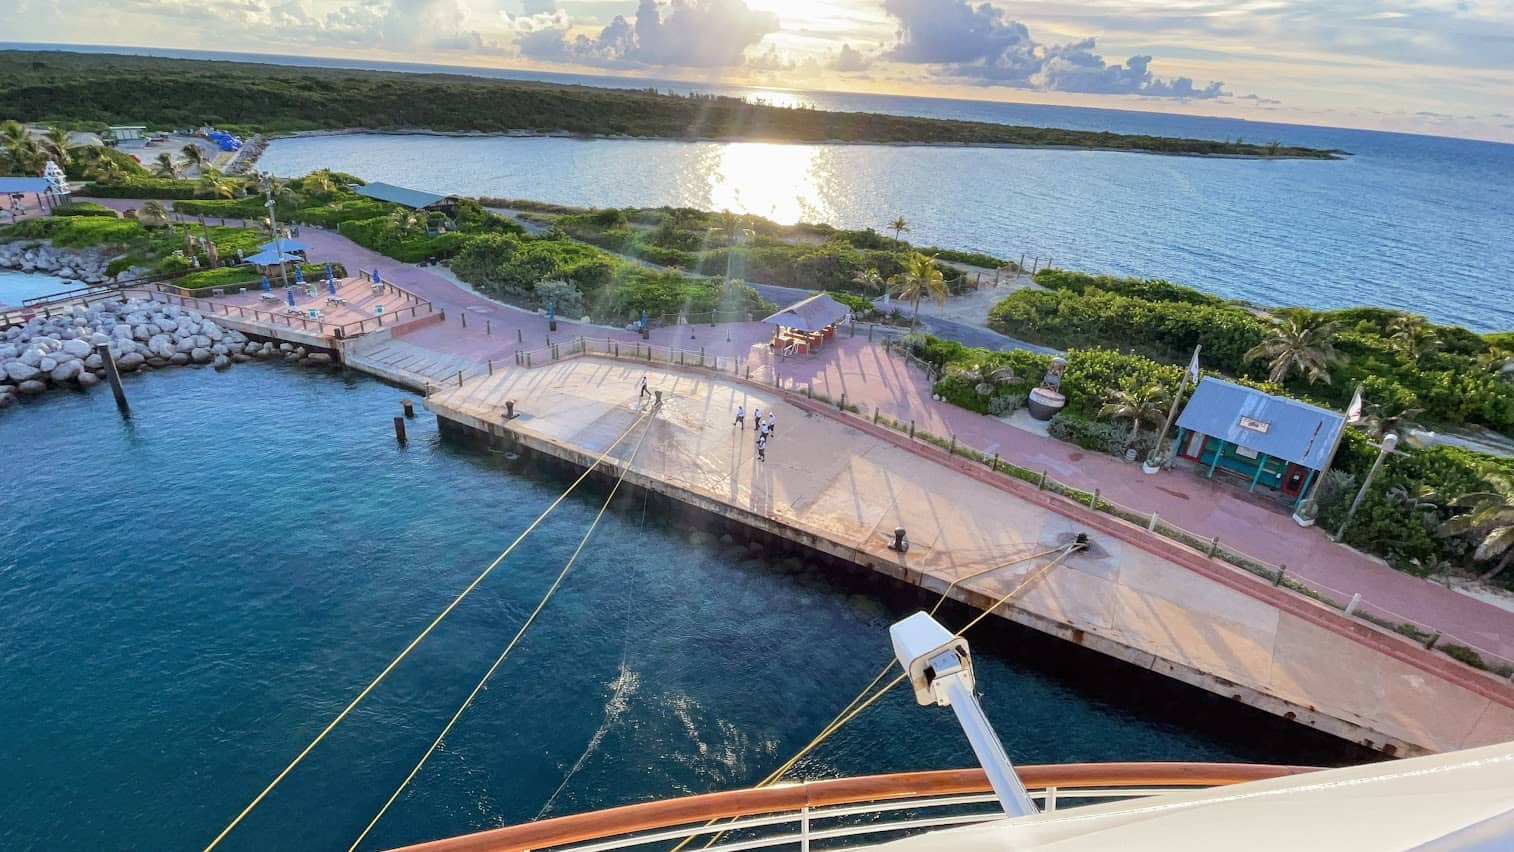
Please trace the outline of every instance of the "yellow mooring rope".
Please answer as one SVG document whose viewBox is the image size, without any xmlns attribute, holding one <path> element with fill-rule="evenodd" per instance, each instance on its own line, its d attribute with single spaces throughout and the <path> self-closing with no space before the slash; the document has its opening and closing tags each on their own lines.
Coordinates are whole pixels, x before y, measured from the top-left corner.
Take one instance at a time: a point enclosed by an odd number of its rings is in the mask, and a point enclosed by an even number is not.
<svg viewBox="0 0 1514 852">
<path fill-rule="evenodd" d="M 575 549 L 546 592 L 515 634 L 409 773 L 395 789 L 391 795 L 350 846 L 348 852 L 354 852 L 421 770 L 443 741 L 466 710 L 509 655 L 561 585 L 605 514 L 651 430 L 649 421 L 629 458 L 623 463 L 613 487 Z"/>
<path fill-rule="evenodd" d="M 360 693 L 307 744 L 301 752 L 226 825 L 204 849 L 205 852 L 215 849 L 266 796 L 382 681 L 386 678 L 396 666 L 534 530 L 580 484 L 590 475 L 649 413 L 645 413 L 638 416 L 572 484 L 560 495 L 418 634 L 404 648 Z"/>
</svg>

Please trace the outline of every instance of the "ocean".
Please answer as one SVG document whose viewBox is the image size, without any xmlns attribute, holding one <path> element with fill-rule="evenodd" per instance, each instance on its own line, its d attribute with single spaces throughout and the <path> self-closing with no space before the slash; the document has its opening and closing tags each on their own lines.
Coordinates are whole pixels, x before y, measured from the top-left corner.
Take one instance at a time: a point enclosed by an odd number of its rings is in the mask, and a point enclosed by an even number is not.
<svg viewBox="0 0 1514 852">
<path fill-rule="evenodd" d="M 0 411 L 0 451 L 13 473 L 0 481 L 0 717 L 7 721 L 0 747 L 0 849 L 193 849 L 209 841 L 362 686 L 567 485 L 562 475 L 441 441 L 429 415 L 410 421 L 408 446 L 396 446 L 389 423 L 406 393 L 365 376 L 256 362 L 223 373 L 182 367 L 125 378 L 134 415 L 123 421 L 108 393 L 58 392 Z M 915 591 L 701 539 L 636 494 L 616 502 L 558 595 L 365 845 L 376 849 L 550 815 L 753 784 L 805 743 L 890 659 L 887 625 L 930 602 Z M 413 765 L 549 585 L 606 494 L 599 485 L 567 499 L 231 836 L 224 849 L 345 849 Z M 983 701 L 1012 758 L 1022 763 L 1117 760 L 1226 760 L 1330 764 L 1364 759 L 1348 744 L 1017 627 L 983 625 L 970 634 Z M 951 714 L 896 689 L 798 767 L 806 778 L 971 765 L 974 759 Z M 947 610 L 948 624 L 966 623 L 964 610 Z"/>
</svg>

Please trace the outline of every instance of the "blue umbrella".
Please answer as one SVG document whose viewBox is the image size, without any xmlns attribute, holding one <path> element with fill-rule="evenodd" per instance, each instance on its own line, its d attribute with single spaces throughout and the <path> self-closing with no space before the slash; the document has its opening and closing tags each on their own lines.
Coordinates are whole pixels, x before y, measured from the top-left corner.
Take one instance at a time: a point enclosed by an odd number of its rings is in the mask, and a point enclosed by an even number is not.
<svg viewBox="0 0 1514 852">
<path fill-rule="evenodd" d="M 261 280 L 261 286 L 263 291 L 267 292 L 271 292 L 271 286 L 268 277 L 264 275 Z"/>
<path fill-rule="evenodd" d="M 295 282 L 301 284 L 305 283 L 303 278 L 302 271 L 301 267 L 296 266 L 295 273 Z"/>
<path fill-rule="evenodd" d="M 287 299 L 290 306 L 293 307 L 296 305 L 294 292 L 291 288 L 290 290 L 286 290 Z"/>
<path fill-rule="evenodd" d="M 325 277 L 328 282 L 332 281 L 334 277 L 332 266 L 329 263 L 325 265 L 324 274 Z"/>
<path fill-rule="evenodd" d="M 333 279 L 328 277 L 327 280 L 330 296 L 337 296 L 337 289 Z"/>
</svg>

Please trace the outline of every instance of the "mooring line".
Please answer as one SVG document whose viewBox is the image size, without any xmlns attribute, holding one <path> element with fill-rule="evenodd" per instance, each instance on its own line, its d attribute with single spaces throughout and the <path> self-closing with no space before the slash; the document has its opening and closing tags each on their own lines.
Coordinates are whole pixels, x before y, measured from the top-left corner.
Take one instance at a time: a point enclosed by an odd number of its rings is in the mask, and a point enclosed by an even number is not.
<svg viewBox="0 0 1514 852">
<path fill-rule="evenodd" d="M 820 733 L 776 770 L 754 785 L 754 790 L 774 785 L 800 760 L 896 686 L 907 678 L 907 673 L 901 673 L 881 688 L 869 695 L 870 691 L 897 665 L 897 661 L 890 661 L 874 678 Z M 949 585 L 930 612 L 934 613 L 942 604 L 953 587 L 959 582 L 1031 559 L 1054 553 L 1060 554 L 1034 573 L 1028 576 L 1007 593 L 981 612 L 967 624 L 953 634 L 958 638 L 1015 596 L 1045 575 L 1069 555 L 1084 548 L 1082 544 L 1070 544 L 1063 547 L 1034 554 L 963 577 Z M 681 852 L 695 837 L 691 833 L 670 851 Z M 712 847 L 724 834 L 723 830 L 713 835 L 703 848 Z M 717 823 L 717 819 L 704 824 L 708 827 Z"/>
<path fill-rule="evenodd" d="M 572 484 L 560 495 L 465 588 L 333 719 L 322 730 L 291 762 L 228 823 L 203 850 L 209 852 L 219 845 L 264 798 L 382 681 L 389 675 L 394 668 L 537 527 L 559 505 L 591 474 L 649 413 L 645 413 L 638 416 Z"/>
<path fill-rule="evenodd" d="M 629 457 L 622 465 L 614 485 L 575 549 L 546 592 L 506 646 L 466 698 L 416 764 L 350 846 L 348 852 L 354 852 L 426 764 L 476 697 L 514 649 L 560 587 L 589 541 L 617 493 L 651 430 L 651 419 L 648 424 Z"/>
</svg>

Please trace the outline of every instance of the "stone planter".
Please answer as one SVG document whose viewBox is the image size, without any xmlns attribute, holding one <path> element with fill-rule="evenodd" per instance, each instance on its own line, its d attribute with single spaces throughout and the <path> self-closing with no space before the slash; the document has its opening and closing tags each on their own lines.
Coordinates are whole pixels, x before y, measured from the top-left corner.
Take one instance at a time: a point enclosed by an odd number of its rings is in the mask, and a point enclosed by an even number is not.
<svg viewBox="0 0 1514 852">
<path fill-rule="evenodd" d="M 1027 400 L 1027 408 L 1033 418 L 1042 421 L 1048 421 L 1065 407 L 1066 401 L 1064 394 L 1043 388 L 1035 388 L 1030 391 Z"/>
</svg>

